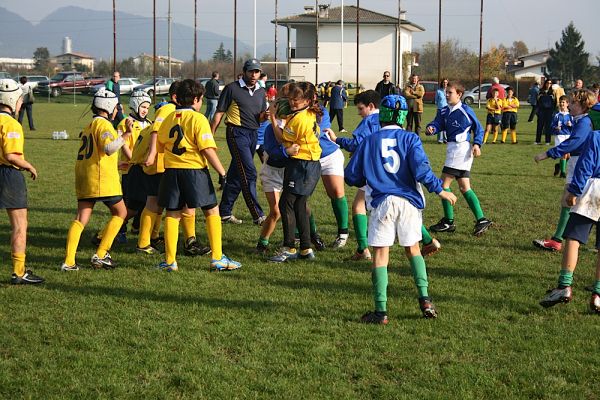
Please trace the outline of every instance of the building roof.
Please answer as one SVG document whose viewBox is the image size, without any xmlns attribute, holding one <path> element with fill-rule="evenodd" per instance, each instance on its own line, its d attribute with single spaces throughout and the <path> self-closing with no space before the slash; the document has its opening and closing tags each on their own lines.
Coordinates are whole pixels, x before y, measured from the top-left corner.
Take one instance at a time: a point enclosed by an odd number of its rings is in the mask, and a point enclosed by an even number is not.
<svg viewBox="0 0 600 400">
<path fill-rule="evenodd" d="M 362 8 L 359 9 L 359 21 L 361 25 L 398 25 L 398 18 Z M 301 25 L 316 25 L 316 13 L 313 11 L 282 18 L 277 20 L 277 24 L 282 26 Z M 334 24 L 341 24 L 341 19 L 342 11 L 341 7 L 329 7 L 327 17 L 319 17 L 319 25 Z M 344 24 L 356 24 L 357 20 L 356 16 L 357 12 L 357 6 L 344 6 Z M 407 20 L 401 19 L 401 26 L 409 31 L 420 32 L 425 31 L 424 28 Z M 275 23 L 275 19 L 270 22 Z"/>
<path fill-rule="evenodd" d="M 518 57 L 519 60 L 521 60 L 525 58 L 529 58 L 535 56 L 543 54 L 549 54 L 550 49 L 545 49 L 547 50 L 543 50 L 534 52 L 524 55 Z"/>
<path fill-rule="evenodd" d="M 78 58 L 89 59 L 95 59 L 95 58 L 87 54 L 79 52 L 68 52 L 70 53 L 66 53 L 58 55 L 55 57 L 74 56 Z"/>
<path fill-rule="evenodd" d="M 156 58 L 157 62 L 168 62 L 169 58 L 168 56 L 157 55 Z M 141 54 L 134 58 L 137 59 L 145 58 L 148 59 L 152 59 L 153 55 L 145 53 L 141 53 Z M 183 64 L 184 62 L 185 61 L 181 60 L 171 57 L 171 62 L 174 63 L 179 64 Z"/>
</svg>

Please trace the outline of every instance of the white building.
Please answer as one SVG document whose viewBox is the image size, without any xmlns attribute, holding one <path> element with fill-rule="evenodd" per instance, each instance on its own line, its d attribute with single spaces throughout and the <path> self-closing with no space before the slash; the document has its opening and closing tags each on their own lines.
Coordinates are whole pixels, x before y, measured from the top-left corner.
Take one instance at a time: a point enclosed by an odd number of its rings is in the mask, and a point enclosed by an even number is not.
<svg viewBox="0 0 600 400">
<path fill-rule="evenodd" d="M 392 79 L 399 76 L 398 59 L 398 18 L 361 8 L 358 15 L 359 25 L 359 56 L 357 60 L 357 6 L 347 6 L 330 8 L 320 5 L 318 15 L 314 8 L 306 7 L 306 13 L 278 19 L 276 24 L 287 27 L 287 48 L 289 79 L 304 80 L 318 83 L 326 81 L 335 81 L 341 79 L 347 82 L 359 83 L 366 88 L 373 88 L 382 78 L 382 71 L 389 70 L 392 74 Z M 412 51 L 412 32 L 421 32 L 425 29 L 402 18 L 401 23 L 400 38 L 401 50 L 402 54 Z M 295 30 L 295 44 L 292 45 L 292 30 Z M 408 71 L 403 71 L 402 75 L 407 76 Z M 359 71 L 357 80 L 357 63 Z"/>
<path fill-rule="evenodd" d="M 14 58 L 0 57 L 0 68 L 5 69 L 19 69 L 30 70 L 35 68 L 35 60 L 31 58 Z"/>
<path fill-rule="evenodd" d="M 518 64 L 509 66 L 507 72 L 514 74 L 514 75 L 517 80 L 521 80 L 525 78 L 532 78 L 539 82 L 541 78 L 547 74 L 547 61 L 549 57 L 549 50 L 543 50 L 518 57 Z"/>
</svg>

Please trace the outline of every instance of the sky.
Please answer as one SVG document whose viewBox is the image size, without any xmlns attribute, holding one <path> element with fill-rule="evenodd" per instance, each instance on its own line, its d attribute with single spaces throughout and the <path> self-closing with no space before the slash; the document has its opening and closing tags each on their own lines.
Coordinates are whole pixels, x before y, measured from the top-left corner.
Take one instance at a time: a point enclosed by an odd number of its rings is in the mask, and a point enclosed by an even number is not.
<svg viewBox="0 0 600 400">
<path fill-rule="evenodd" d="M 485 51 L 492 45 L 503 44 L 509 46 L 516 40 L 523 40 L 531 51 L 548 49 L 560 38 L 561 32 L 571 20 L 580 32 L 586 44 L 585 48 L 593 57 L 600 56 L 600 35 L 595 32 L 600 12 L 600 0 L 570 0 L 569 4 L 577 5 L 570 8 L 565 7 L 565 0 L 506 0 L 496 1 L 484 0 L 483 42 Z M 476 51 L 479 45 L 479 28 L 480 0 L 442 0 L 442 39 L 458 39 L 462 45 Z M 0 0 L 0 4 L 35 24 L 59 7 L 73 5 L 85 8 L 108 11 L 112 10 L 112 0 Z M 415 50 L 428 41 L 438 41 L 438 0 L 400 0 L 402 9 L 407 11 L 407 19 L 425 28 L 426 32 L 413 35 L 413 46 Z M 198 0 L 198 29 L 233 36 L 233 0 Z M 274 19 L 274 0 L 257 0 L 257 45 L 273 42 L 274 30 L 270 20 Z M 254 0 L 238 0 L 238 37 L 252 46 L 253 40 Z M 173 21 L 193 27 L 193 0 L 171 0 Z M 117 10 L 144 16 L 152 16 L 152 0 L 116 0 Z M 362 0 L 361 7 L 395 16 L 398 10 L 398 0 Z M 304 5 L 315 5 L 315 0 L 278 0 L 280 17 L 302 13 Z M 157 15 L 166 17 L 168 0 L 157 0 Z M 319 0 L 319 4 L 329 4 L 334 7 L 341 4 L 343 0 Z M 356 5 L 356 0 L 344 0 L 344 5 Z M 279 40 L 285 40 L 285 30 L 279 32 Z"/>
</svg>

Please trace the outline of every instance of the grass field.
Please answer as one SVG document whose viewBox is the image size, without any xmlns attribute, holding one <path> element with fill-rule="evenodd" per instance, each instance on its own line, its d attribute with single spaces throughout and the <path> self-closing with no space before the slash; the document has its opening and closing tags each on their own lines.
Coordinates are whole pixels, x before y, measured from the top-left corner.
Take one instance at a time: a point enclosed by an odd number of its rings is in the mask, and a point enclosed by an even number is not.
<svg viewBox="0 0 600 400">
<path fill-rule="evenodd" d="M 13 287 L 7 284 L 11 273 L 8 218 L 0 216 L 0 251 L 4 275 L 0 279 L 0 399 L 98 398 L 215 399 L 252 398 L 323 399 L 596 399 L 600 397 L 599 318 L 588 312 L 589 293 L 582 288 L 592 283 L 595 254 L 583 250 L 575 277 L 574 302 L 545 310 L 537 304 L 547 289 L 556 284 L 561 256 L 532 248 L 531 240 L 553 234 L 563 181 L 552 176 L 553 161 L 535 165 L 532 156 L 546 147 L 533 145 L 534 123 L 527 123 L 528 106 L 520 112 L 519 145 L 487 145 L 474 164 L 472 181 L 485 213 L 496 224 L 480 239 L 471 235 L 474 219 L 461 195 L 456 207 L 457 233 L 438 235 L 444 249 L 427 260 L 431 292 L 440 314 L 438 320 L 421 319 L 409 266 L 398 246 L 391 257 L 388 309 L 390 324 L 384 327 L 358 324 L 357 319 L 372 306 L 369 264 L 344 262 L 354 251 L 353 231 L 347 248 L 317 253 L 317 261 L 272 265 L 252 253 L 259 233 L 240 197 L 234 213 L 247 222 L 240 226 L 224 225 L 224 252 L 245 265 L 239 273 L 208 273 L 208 258 L 178 258 L 180 273 L 166 274 L 153 268 L 161 258 L 135 254 L 132 234 L 128 245 L 115 245 L 111 253 L 122 267 L 114 271 L 81 270 L 77 273 L 61 273 L 66 233 L 76 209 L 73 167 L 78 146 L 77 135 L 91 115 L 80 118 L 87 106 L 38 102 L 34 107 L 37 132 L 26 131 L 26 156 L 39 170 L 39 180 L 28 181 L 30 210 L 27 264 L 48 281 L 41 287 Z M 335 219 L 321 184 L 311 200 L 321 234 L 330 244 L 336 236 Z M 108 213 L 100 205 L 83 234 L 77 260 L 85 265 L 94 251 L 88 238 L 107 221 Z M 435 171 L 441 171 L 446 148 L 429 137 L 422 139 Z M 427 194 L 426 226 L 437 222 L 443 212 L 437 197 Z M 52 131 L 65 129 L 72 139 L 65 141 L 51 141 Z M 353 108 L 346 109 L 346 127 L 354 127 L 359 122 Z M 222 160 L 229 162 L 222 127 L 218 139 Z M 201 238 L 207 241 L 201 216 L 196 227 Z M 424 124 L 433 118 L 434 109 L 428 106 L 423 117 Z M 278 228 L 271 243 L 282 240 Z M 356 190 L 348 189 L 349 202 Z"/>
</svg>

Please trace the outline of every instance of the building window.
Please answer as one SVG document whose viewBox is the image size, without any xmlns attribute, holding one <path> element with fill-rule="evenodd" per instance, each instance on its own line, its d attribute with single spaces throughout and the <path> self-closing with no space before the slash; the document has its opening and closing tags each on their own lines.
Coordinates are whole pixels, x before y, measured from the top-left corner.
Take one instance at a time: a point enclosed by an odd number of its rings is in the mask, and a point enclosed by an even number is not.
<svg viewBox="0 0 600 400">
<path fill-rule="evenodd" d="M 546 68 L 547 67 L 543 66 L 541 68 L 541 73 L 545 75 L 546 73 Z"/>
</svg>

